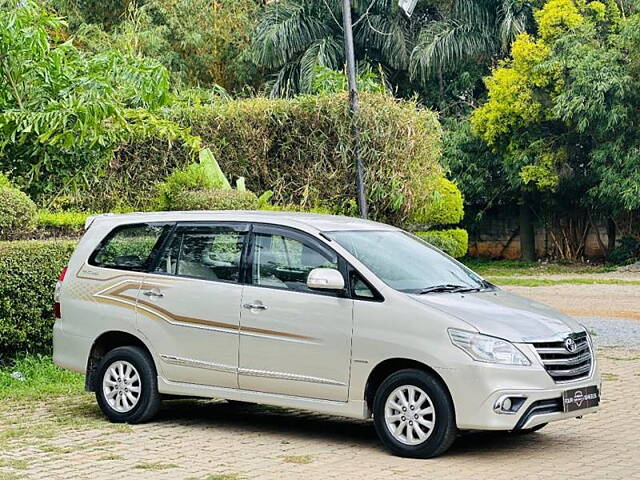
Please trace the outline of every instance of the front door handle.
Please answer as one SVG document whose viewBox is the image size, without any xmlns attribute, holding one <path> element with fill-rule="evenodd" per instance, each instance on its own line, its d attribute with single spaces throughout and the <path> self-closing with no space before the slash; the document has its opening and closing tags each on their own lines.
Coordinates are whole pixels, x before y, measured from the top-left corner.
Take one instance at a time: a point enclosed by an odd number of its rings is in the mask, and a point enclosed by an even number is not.
<svg viewBox="0 0 640 480">
<path fill-rule="evenodd" d="M 248 303 L 243 305 L 243 308 L 247 309 L 258 310 L 267 310 L 267 306 L 263 304 L 259 303 Z"/>
<path fill-rule="evenodd" d="M 158 297 L 160 298 L 164 296 L 164 294 L 158 290 L 147 290 L 143 292 L 143 296 L 144 295 L 148 297 Z"/>
</svg>

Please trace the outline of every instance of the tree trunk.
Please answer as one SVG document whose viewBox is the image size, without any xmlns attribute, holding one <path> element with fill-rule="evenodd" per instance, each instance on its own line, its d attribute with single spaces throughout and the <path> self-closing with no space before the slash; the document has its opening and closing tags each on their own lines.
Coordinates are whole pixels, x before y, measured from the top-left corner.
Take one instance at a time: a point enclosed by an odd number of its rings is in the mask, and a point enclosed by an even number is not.
<svg viewBox="0 0 640 480">
<path fill-rule="evenodd" d="M 523 193 L 519 207 L 520 239 L 521 251 L 520 260 L 531 262 L 536 261 L 535 234 L 532 213 L 525 194 Z"/>
<path fill-rule="evenodd" d="M 607 254 L 614 249 L 616 245 L 616 241 L 617 227 L 615 221 L 612 217 L 607 217 L 607 239 L 608 237 L 607 246 Z"/>
</svg>

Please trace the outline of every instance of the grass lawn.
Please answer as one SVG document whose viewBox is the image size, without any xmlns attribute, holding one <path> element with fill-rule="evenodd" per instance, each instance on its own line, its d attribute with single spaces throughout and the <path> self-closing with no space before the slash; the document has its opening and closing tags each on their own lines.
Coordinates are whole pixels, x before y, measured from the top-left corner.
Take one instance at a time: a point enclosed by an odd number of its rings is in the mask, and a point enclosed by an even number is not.
<svg viewBox="0 0 640 480">
<path fill-rule="evenodd" d="M 0 402 L 15 400 L 40 400 L 52 397 L 75 395 L 81 395 L 84 391 L 84 376 L 60 368 L 53 364 L 51 357 L 38 355 L 34 356 L 28 355 L 9 362 L 0 368 Z M 14 377 L 19 375 L 22 379 Z"/>
<path fill-rule="evenodd" d="M 587 285 L 640 285 L 640 280 L 603 279 L 593 278 L 582 278 L 578 277 L 558 279 L 530 278 L 517 278 L 501 276 L 484 276 L 487 280 L 497 285 L 527 286 L 532 287 L 548 286 L 572 284 Z"/>
<path fill-rule="evenodd" d="M 495 260 L 466 257 L 461 260 L 465 265 L 485 277 L 498 276 L 530 276 L 550 274 L 568 274 L 603 273 L 615 271 L 617 267 L 612 265 L 592 265 L 586 264 L 552 263 L 524 262 L 517 260 Z"/>
</svg>

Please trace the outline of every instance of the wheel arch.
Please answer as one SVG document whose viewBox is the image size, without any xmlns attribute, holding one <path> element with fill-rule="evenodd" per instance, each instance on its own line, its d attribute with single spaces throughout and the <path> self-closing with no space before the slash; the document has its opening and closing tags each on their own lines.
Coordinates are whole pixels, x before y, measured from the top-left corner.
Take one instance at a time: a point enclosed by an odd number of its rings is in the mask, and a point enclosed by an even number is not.
<svg viewBox="0 0 640 480">
<path fill-rule="evenodd" d="M 157 370 L 155 363 L 154 357 L 150 349 L 140 337 L 128 332 L 117 330 L 112 330 L 101 333 L 94 341 L 91 347 L 87 361 L 85 381 L 85 389 L 88 391 L 95 391 L 95 374 L 101 358 L 115 348 L 125 346 L 137 346 L 147 352 Z"/>
<path fill-rule="evenodd" d="M 424 363 L 416 360 L 405 358 L 391 358 L 382 361 L 373 368 L 368 377 L 365 385 L 364 398 L 369 411 L 373 411 L 373 401 L 377 390 L 381 383 L 390 375 L 398 371 L 406 369 L 416 369 L 421 370 L 431 375 L 441 383 L 447 393 L 455 414 L 455 405 L 450 391 L 446 383 L 440 374 L 436 370 Z"/>
</svg>

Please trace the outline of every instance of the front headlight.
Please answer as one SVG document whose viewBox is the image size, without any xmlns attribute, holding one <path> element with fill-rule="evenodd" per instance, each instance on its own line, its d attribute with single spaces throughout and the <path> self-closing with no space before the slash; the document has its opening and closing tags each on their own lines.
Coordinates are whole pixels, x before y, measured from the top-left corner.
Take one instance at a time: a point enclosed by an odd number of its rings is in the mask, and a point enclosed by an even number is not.
<svg viewBox="0 0 640 480">
<path fill-rule="evenodd" d="M 476 333 L 454 329 L 448 330 L 452 343 L 464 351 L 472 358 L 477 361 L 491 363 L 522 366 L 530 366 L 532 362 L 517 347 L 508 341 L 493 337 Z"/>
</svg>

